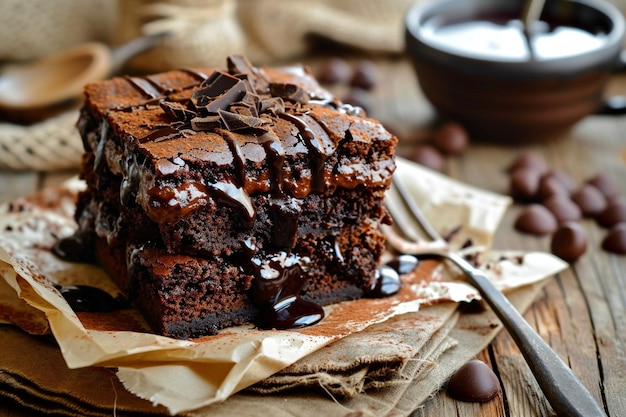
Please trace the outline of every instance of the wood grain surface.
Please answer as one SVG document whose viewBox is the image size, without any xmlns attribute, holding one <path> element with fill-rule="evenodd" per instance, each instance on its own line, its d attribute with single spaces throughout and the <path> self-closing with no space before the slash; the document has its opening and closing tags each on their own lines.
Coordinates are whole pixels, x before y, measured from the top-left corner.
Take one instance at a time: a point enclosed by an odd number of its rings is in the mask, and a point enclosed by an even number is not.
<svg viewBox="0 0 626 417">
<path fill-rule="evenodd" d="M 525 317 L 538 332 L 565 360 L 611 417 L 626 416 L 626 277 L 626 257 L 607 253 L 599 247 L 606 231 L 590 220 L 583 220 L 589 240 L 587 253 L 567 270 L 550 279 Z M 621 193 L 626 197 L 626 116 L 590 116 L 575 126 L 568 137 L 543 145 L 534 144 L 516 147 L 474 143 L 462 155 L 446 158 L 445 173 L 467 183 L 500 193 L 508 193 L 507 167 L 517 154 L 529 150 L 540 152 L 552 167 L 565 170 L 579 183 L 598 173 L 609 173 L 619 180 Z M 478 356 L 493 367 L 501 382 L 504 391 L 496 399 L 484 404 L 466 403 L 453 400 L 442 391 L 413 413 L 414 417 L 448 416 L 467 417 L 498 417 L 502 416 L 543 417 L 555 415 L 538 387 L 523 358 L 507 333 L 503 332 Z M 433 110 L 421 94 L 411 67 L 402 57 L 373 57 L 378 67 L 378 83 L 369 94 L 369 114 L 382 121 L 401 137 L 398 154 L 409 155 L 416 145 L 417 139 L 437 121 Z M 37 173 L 0 171 L 0 201 L 5 201 L 66 179 L 76 172 Z M 524 235 L 514 231 L 513 223 L 522 206 L 514 205 L 507 213 L 495 240 L 495 247 L 501 249 L 549 250 L 549 238 Z M 33 415 L 13 404 L 0 404 L 0 417 L 25 417 Z M 626 94 L 626 78 L 617 75 L 608 88 L 608 92 Z M 308 61 L 314 70 L 320 65 L 321 58 Z M 346 93 L 345 87 L 336 87 L 338 96 Z"/>
</svg>

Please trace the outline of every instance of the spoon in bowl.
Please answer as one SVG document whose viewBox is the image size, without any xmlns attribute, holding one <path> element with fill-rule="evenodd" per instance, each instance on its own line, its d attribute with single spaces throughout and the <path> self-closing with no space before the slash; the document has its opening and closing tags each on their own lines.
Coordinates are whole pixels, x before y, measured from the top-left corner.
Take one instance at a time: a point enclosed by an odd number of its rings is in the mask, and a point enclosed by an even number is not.
<svg viewBox="0 0 626 417">
<path fill-rule="evenodd" d="M 130 58 L 155 46 L 168 33 L 159 33 L 137 38 L 114 49 L 110 48 L 103 44 L 94 42 L 79 45 L 73 48 L 32 63 L 6 67 L 0 76 L 0 111 L 11 118 L 20 122 L 37 120 L 46 116 L 56 108 L 60 107 L 81 95 L 84 85 L 90 82 L 105 78 L 119 71 Z"/>
</svg>

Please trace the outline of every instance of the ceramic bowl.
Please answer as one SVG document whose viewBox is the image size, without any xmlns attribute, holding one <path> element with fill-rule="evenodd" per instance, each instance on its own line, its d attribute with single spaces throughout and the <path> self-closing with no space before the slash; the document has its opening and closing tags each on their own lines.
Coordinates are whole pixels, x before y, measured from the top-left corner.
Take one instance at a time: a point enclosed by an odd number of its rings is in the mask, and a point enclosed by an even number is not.
<svg viewBox="0 0 626 417">
<path fill-rule="evenodd" d="M 473 139 L 512 144 L 545 141 L 563 137 L 573 125 L 602 106 L 605 86 L 609 78 L 619 65 L 624 40 L 625 26 L 623 15 L 617 8 L 603 0 L 547 0 L 538 21 L 531 25 L 524 25 L 521 21 L 523 2 L 519 0 L 444 0 L 427 4 L 417 3 L 408 12 L 406 18 L 406 47 L 415 69 L 422 92 L 442 116 L 457 120 L 465 126 Z"/>
</svg>

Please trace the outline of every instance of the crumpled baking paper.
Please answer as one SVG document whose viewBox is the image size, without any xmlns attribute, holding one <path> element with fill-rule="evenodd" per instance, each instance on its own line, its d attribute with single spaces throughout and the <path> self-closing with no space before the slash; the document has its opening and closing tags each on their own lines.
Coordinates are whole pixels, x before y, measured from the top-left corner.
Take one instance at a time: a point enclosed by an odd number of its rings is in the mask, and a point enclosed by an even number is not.
<svg viewBox="0 0 626 417">
<path fill-rule="evenodd" d="M 366 299 L 335 304 L 326 308 L 327 317 L 316 326 L 290 331 L 258 330 L 250 326 L 227 329 L 216 336 L 190 340 L 179 340 L 152 334 L 134 308 L 113 313 L 75 313 L 53 285 L 84 284 L 101 288 L 115 295 L 119 290 L 98 266 L 65 262 L 55 257 L 49 250 L 58 238 L 72 234 L 76 226 L 73 219 L 74 197 L 83 184 L 74 178 L 59 188 L 49 189 L 0 207 L 0 316 L 0 320 L 12 322 L 33 333 L 51 331 L 58 343 L 68 367 L 75 368 L 95 365 L 116 368 L 118 377 L 129 391 L 156 404 L 164 405 L 172 414 L 195 409 L 224 400 L 233 394 L 270 376 L 334 341 L 400 314 L 417 311 L 421 305 L 444 300 L 467 301 L 478 297 L 477 291 L 465 283 L 459 275 L 443 263 L 428 280 L 416 275 L 408 276 L 399 295 L 382 299 Z M 509 198 L 471 187 L 403 160 L 399 159 L 396 176 L 407 184 L 428 218 L 439 230 L 460 226 L 452 242 L 470 239 L 476 246 L 489 248 L 493 234 L 510 202 Z M 482 255 L 490 277 L 500 289 L 510 289 L 541 280 L 566 268 L 567 264 L 551 255 L 543 253 L 506 253 L 486 252 Z M 522 257 L 524 262 L 513 261 Z"/>
</svg>

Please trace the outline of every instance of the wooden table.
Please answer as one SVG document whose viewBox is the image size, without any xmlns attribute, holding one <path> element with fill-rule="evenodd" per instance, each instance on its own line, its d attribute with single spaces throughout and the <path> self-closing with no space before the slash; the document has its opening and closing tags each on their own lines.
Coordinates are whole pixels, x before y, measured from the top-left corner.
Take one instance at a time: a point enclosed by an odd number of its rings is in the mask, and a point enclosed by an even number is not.
<svg viewBox="0 0 626 417">
<path fill-rule="evenodd" d="M 564 359 L 605 409 L 610 417 L 626 416 L 626 257 L 605 253 L 598 245 L 606 232 L 589 219 L 582 222 L 589 236 L 588 252 L 567 270 L 548 281 L 542 292 L 525 317 L 538 332 Z M 446 159 L 445 173 L 467 183 L 504 194 L 508 193 L 508 182 L 505 169 L 519 151 L 534 150 L 544 155 L 552 167 L 566 170 L 579 183 L 600 172 L 607 172 L 619 179 L 622 194 L 626 196 L 626 117 L 606 116 L 591 116 L 578 124 L 566 138 L 549 144 L 507 147 L 473 143 L 463 155 Z M 466 403 L 453 400 L 442 392 L 413 413 L 414 417 L 438 416 L 485 417 L 508 416 L 533 417 L 554 415 L 538 387 L 523 358 L 507 333 L 503 331 L 478 357 L 493 366 L 503 385 L 503 394 L 486 404 Z M 407 155 L 416 144 L 409 138 L 426 129 L 434 119 L 434 112 L 419 91 L 412 69 L 406 61 L 397 57 L 376 58 L 379 71 L 379 82 L 371 94 L 370 114 L 387 124 L 401 137 L 399 152 Z M 45 173 L 0 171 L 0 201 L 4 201 L 64 180 L 76 172 Z M 495 239 L 495 248 L 549 251 L 549 238 L 530 237 L 514 231 L 512 224 L 522 206 L 516 205 L 509 210 Z M 28 412 L 11 405 L 1 404 L 0 417 L 30 416 Z M 622 77 L 613 80 L 608 90 L 626 93 L 626 78 Z M 314 69 L 319 61 L 313 59 L 311 63 Z"/>
</svg>

